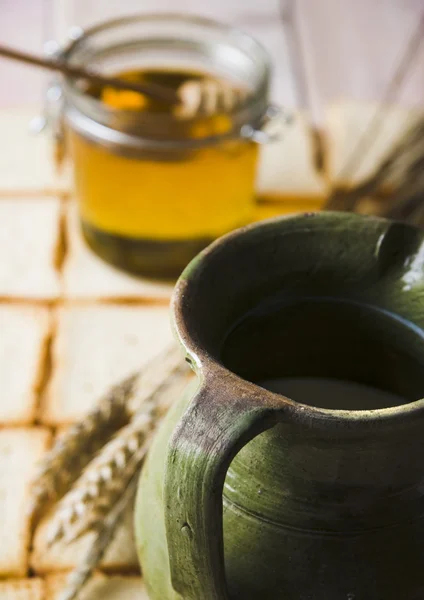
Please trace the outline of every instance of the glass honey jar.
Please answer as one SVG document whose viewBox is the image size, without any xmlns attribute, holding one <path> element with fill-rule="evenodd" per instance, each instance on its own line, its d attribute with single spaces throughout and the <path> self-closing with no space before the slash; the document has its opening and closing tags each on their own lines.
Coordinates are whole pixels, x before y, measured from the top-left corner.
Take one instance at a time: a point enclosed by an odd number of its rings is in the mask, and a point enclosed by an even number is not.
<svg viewBox="0 0 424 600">
<path fill-rule="evenodd" d="M 174 278 L 199 251 L 220 235 L 250 222 L 254 218 L 255 199 L 254 188 L 259 142 L 266 141 L 265 124 L 275 116 L 268 102 L 270 67 L 267 53 L 253 38 L 231 27 L 203 18 L 162 14 L 130 17 L 108 22 L 84 32 L 63 51 L 60 57 L 74 65 L 81 65 L 106 75 L 114 75 L 135 82 L 158 83 L 176 90 L 187 80 L 201 81 L 206 78 L 245 88 L 247 92 L 243 101 L 230 110 L 180 118 L 175 115 L 175 107 L 150 100 L 136 92 L 94 87 L 67 79 L 62 83 L 65 139 L 73 164 L 75 186 L 83 235 L 88 244 L 99 256 L 116 266 L 133 273 L 162 278 Z"/>
</svg>

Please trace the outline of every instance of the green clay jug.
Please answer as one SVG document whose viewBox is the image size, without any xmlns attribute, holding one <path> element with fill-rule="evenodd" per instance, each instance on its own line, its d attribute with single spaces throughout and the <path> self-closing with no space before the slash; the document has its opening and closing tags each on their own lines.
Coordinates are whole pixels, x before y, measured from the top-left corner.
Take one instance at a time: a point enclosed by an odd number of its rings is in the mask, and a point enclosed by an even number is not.
<svg viewBox="0 0 424 600">
<path fill-rule="evenodd" d="M 215 242 L 191 263 L 178 282 L 173 301 L 173 319 L 178 337 L 197 376 L 182 399 L 177 399 L 156 437 L 141 478 L 136 505 L 136 532 L 140 560 L 150 600 L 424 600 L 424 399 L 424 251 L 424 234 L 415 228 L 385 220 L 338 213 L 318 213 L 267 221 L 235 232 Z M 259 383 L 274 378 L 324 378 L 353 382 L 381 390 L 392 400 L 375 404 L 359 394 L 357 404 L 345 406 L 341 396 L 315 403 L 314 393 L 302 403 L 262 387 Z"/>
</svg>

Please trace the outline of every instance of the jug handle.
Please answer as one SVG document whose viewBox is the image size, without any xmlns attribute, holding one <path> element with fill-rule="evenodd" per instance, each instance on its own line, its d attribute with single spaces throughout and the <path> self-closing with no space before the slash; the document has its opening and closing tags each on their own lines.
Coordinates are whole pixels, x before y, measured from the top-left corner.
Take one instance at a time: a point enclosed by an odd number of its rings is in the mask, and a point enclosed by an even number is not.
<svg viewBox="0 0 424 600">
<path fill-rule="evenodd" d="M 242 447 L 260 433 L 272 427 L 286 416 L 293 404 L 284 397 L 268 393 L 239 379 L 230 381 L 223 373 L 212 381 L 202 383 L 197 393 L 184 414 L 171 439 L 168 451 L 164 489 L 165 519 L 172 585 L 184 600 L 230 600 L 224 566 L 222 493 L 226 474 L 232 460 Z"/>
</svg>

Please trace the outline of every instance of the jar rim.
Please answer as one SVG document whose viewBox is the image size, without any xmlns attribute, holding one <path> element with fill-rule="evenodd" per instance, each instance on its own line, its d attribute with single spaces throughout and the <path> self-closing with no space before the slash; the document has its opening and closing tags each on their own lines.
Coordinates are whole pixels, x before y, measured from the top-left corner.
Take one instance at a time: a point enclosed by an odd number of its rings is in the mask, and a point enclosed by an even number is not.
<svg viewBox="0 0 424 600">
<path fill-rule="evenodd" d="M 268 93 L 271 70 L 271 62 L 268 53 L 262 44 L 249 34 L 238 28 L 207 17 L 164 12 L 166 13 L 138 13 L 105 21 L 88 28 L 65 48 L 62 54 L 63 60 L 71 61 L 83 47 L 98 35 L 126 25 L 157 23 L 207 27 L 209 31 L 221 33 L 227 36 L 229 43 L 235 47 L 242 42 L 241 52 L 248 55 L 248 51 L 258 57 L 260 65 L 258 80 L 245 101 L 228 114 L 232 117 L 233 129 L 229 132 L 193 140 L 193 147 L 214 144 L 226 138 L 242 137 L 240 131 L 243 125 L 250 124 L 256 125 L 262 118 L 268 107 Z M 94 131 L 90 132 L 89 121 L 95 121 L 118 132 L 120 130 L 112 124 L 117 121 L 117 116 L 130 117 L 133 122 L 136 118 L 142 128 L 147 118 L 154 127 L 155 120 L 163 124 L 170 123 L 170 116 L 161 114 L 123 110 L 109 107 L 100 100 L 88 95 L 70 78 L 65 78 L 63 86 L 65 101 L 70 122 L 75 124 L 80 130 L 87 129 L 88 137 L 95 137 Z M 126 138 L 133 135 L 135 144 L 148 136 L 125 131 Z M 188 126 L 195 125 L 199 120 L 198 116 L 183 120 Z M 166 142 L 168 146 L 170 141 L 152 137 L 150 143 Z M 187 146 L 188 139 L 171 140 L 177 144 L 180 142 Z M 92 55 L 93 59 L 103 54 L 94 50 Z M 78 123 L 73 117 L 79 114 Z M 119 46 L 125 48 L 125 42 Z M 144 41 L 140 36 L 140 42 Z"/>
</svg>

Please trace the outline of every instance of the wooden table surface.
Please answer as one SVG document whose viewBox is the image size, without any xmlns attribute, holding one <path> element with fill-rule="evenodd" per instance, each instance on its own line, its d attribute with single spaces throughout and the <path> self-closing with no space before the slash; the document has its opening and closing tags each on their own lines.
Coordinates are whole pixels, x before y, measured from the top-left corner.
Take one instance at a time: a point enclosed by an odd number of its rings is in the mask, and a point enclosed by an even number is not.
<svg viewBox="0 0 424 600">
<path fill-rule="evenodd" d="M 53 37 L 63 39 L 72 24 L 84 26 L 119 15 L 137 12 L 167 11 L 196 13 L 230 22 L 250 32 L 262 42 L 272 56 L 275 70 L 273 98 L 288 106 L 303 106 L 310 109 L 315 120 L 320 121 L 324 104 L 343 97 L 359 100 L 375 100 L 381 97 L 424 8 L 424 0 L 213 0 L 145 0 L 141 3 L 136 0 L 0 0 L 0 41 L 40 53 L 44 41 Z M 44 75 L 34 70 L 0 60 L 0 108 L 41 102 L 46 79 Z M 424 43 L 397 101 L 409 105 L 421 105 L 424 98 Z M 289 59 L 290 55 L 296 56 L 294 61 Z"/>
</svg>

